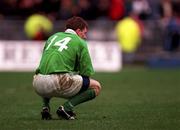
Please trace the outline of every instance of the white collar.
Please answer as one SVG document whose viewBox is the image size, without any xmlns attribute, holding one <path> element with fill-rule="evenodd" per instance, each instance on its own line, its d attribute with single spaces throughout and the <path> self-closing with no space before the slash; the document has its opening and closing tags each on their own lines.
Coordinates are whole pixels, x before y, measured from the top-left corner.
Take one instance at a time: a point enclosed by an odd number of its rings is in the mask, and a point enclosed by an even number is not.
<svg viewBox="0 0 180 130">
<path fill-rule="evenodd" d="M 66 28 L 65 33 L 77 34 L 76 35 L 78 34 L 72 29 L 67 29 Z"/>
</svg>

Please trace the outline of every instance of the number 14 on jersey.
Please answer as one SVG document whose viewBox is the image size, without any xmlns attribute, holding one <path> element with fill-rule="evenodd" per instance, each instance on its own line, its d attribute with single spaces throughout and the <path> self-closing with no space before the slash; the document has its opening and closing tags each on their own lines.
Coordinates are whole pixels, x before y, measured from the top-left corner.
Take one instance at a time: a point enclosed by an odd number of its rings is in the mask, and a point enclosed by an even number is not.
<svg viewBox="0 0 180 130">
<path fill-rule="evenodd" d="M 51 40 L 49 44 L 46 49 L 47 51 L 51 45 L 54 43 L 54 44 L 55 45 L 53 46 L 58 46 L 59 47 L 58 51 L 62 52 L 63 50 L 68 48 L 67 44 L 68 44 L 71 39 L 70 37 L 66 37 L 62 39 L 55 42 L 55 44 L 54 42 L 57 37 L 59 36 L 55 35 Z"/>
</svg>

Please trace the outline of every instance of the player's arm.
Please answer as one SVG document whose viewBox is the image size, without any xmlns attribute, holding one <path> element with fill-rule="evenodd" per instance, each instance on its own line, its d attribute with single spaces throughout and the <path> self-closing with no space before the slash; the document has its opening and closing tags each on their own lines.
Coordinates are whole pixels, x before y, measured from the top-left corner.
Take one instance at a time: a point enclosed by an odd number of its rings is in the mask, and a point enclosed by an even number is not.
<svg viewBox="0 0 180 130">
<path fill-rule="evenodd" d="M 80 71 L 79 69 L 81 75 L 88 76 L 88 77 L 94 74 L 94 71 L 93 66 L 91 60 L 91 59 L 88 48 L 86 43 L 84 42 L 80 52 L 80 58 L 79 62 L 80 60 L 79 65 L 80 63 L 79 67 Z"/>
</svg>

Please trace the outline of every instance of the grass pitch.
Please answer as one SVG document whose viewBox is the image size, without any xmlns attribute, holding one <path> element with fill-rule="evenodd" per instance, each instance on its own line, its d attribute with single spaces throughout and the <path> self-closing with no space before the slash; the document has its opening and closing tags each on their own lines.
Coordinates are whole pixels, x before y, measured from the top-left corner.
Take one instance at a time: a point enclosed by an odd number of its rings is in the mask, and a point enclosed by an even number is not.
<svg viewBox="0 0 180 130">
<path fill-rule="evenodd" d="M 41 106 L 41 98 L 36 95 L 32 87 L 32 81 L 33 73 L 9 73 L 1 72 L 0 75 L 0 129 L 3 130 L 176 130 L 180 129 L 180 70 L 154 70 L 143 68 L 127 68 L 118 73 L 98 73 L 93 77 L 100 81 L 103 88 L 100 96 L 93 100 L 84 104 L 79 105 L 75 109 L 78 119 L 73 121 L 59 120 L 55 113 L 58 106 L 65 101 L 62 99 L 54 98 L 51 103 L 52 109 L 51 109 L 54 120 L 47 121 L 41 120 L 40 116 Z"/>
</svg>

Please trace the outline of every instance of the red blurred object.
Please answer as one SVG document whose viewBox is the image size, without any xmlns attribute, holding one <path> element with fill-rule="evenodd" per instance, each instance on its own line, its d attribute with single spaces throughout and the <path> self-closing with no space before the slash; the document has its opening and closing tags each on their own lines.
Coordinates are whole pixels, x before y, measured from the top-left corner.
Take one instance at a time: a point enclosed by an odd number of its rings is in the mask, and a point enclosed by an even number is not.
<svg viewBox="0 0 180 130">
<path fill-rule="evenodd" d="M 114 20 L 118 20 L 122 18 L 124 15 L 125 9 L 124 4 L 124 0 L 111 0 L 111 2 L 109 3 L 111 3 L 110 7 L 109 14 L 110 19 Z"/>
</svg>

